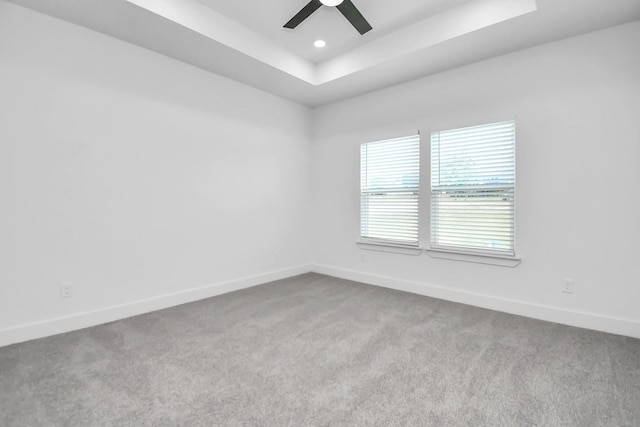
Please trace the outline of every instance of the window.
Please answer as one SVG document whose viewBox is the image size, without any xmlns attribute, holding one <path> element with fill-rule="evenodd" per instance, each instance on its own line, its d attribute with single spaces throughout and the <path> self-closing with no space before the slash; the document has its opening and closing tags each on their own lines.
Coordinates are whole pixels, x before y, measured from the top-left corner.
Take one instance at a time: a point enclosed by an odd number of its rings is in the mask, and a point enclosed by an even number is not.
<svg viewBox="0 0 640 427">
<path fill-rule="evenodd" d="M 437 250 L 494 255 L 515 256 L 514 238 L 515 142 L 515 121 L 503 122 L 431 133 L 431 248 Z"/>
<path fill-rule="evenodd" d="M 419 135 L 408 137 L 361 144 L 361 242 L 418 247 L 418 210 L 420 143 Z"/>
</svg>

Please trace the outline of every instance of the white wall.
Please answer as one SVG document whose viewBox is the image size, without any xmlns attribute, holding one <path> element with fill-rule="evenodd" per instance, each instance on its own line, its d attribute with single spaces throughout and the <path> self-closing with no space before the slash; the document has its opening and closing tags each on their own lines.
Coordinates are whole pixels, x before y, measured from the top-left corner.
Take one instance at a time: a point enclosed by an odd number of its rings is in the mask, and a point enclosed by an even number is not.
<svg viewBox="0 0 640 427">
<path fill-rule="evenodd" d="M 308 227 L 311 139 L 309 109 L 118 40 L 0 1 L 0 345 L 71 329 L 182 302 L 308 270 Z M 59 285 L 64 281 L 72 282 L 73 297 L 60 300 Z"/>
<path fill-rule="evenodd" d="M 640 54 L 640 22 L 516 53 L 310 111 L 305 108 L 148 51 L 0 0 L 0 345 L 103 322 L 307 271 L 310 258 L 316 271 L 532 316 L 640 337 L 640 262 L 640 203 L 636 186 L 640 179 Z M 517 250 L 523 261 L 519 267 L 509 268 L 360 250 L 356 247 L 359 225 L 359 143 L 413 133 L 506 119 L 517 116 L 518 148 Z M 561 278 L 575 278 L 576 290 L 572 296 L 560 293 Z M 59 284 L 72 281 L 73 297 L 60 300 Z"/>
<path fill-rule="evenodd" d="M 518 52 L 317 109 L 314 113 L 314 187 L 315 239 L 313 260 L 320 272 L 522 314 L 640 337 L 640 166 L 640 22 L 634 23 Z M 515 118 L 517 122 L 517 251 L 523 261 L 516 269 L 431 258 L 425 254 L 418 257 L 360 250 L 356 245 L 359 231 L 359 143 L 413 134 L 420 128 L 423 135 L 423 150 L 428 151 L 429 131 Z M 560 291 L 562 278 L 575 279 L 575 294 L 564 294 Z M 428 215 L 423 215 L 422 241 L 428 247 Z M 423 185 L 428 185 L 428 176 L 423 176 Z"/>
</svg>

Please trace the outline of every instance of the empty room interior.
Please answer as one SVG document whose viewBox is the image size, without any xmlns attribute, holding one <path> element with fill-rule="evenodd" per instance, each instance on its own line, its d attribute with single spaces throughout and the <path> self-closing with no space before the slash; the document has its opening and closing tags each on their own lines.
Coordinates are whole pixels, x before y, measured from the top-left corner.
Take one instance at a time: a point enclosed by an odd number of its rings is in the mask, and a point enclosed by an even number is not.
<svg viewBox="0 0 640 427">
<path fill-rule="evenodd" d="M 0 426 L 150 425 L 155 426 L 352 426 L 640 426 L 640 0 L 631 0 L 105 0 L 0 0 Z"/>
</svg>

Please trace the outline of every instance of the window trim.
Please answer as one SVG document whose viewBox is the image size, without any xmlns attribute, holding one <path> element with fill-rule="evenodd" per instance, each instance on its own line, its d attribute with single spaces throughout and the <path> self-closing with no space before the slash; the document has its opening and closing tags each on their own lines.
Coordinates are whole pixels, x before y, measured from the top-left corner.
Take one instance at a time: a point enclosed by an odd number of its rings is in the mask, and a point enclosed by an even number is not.
<svg viewBox="0 0 640 427">
<path fill-rule="evenodd" d="M 440 249 L 434 249 L 430 248 L 423 250 L 432 258 L 475 263 L 507 267 L 515 267 L 521 263 L 522 259 L 517 256 L 469 252 L 461 251 L 452 251 Z"/>
<path fill-rule="evenodd" d="M 424 250 L 422 247 L 411 246 L 405 245 L 397 245 L 389 243 L 385 241 L 376 242 L 368 241 L 361 241 L 356 242 L 357 246 L 362 250 L 366 250 L 391 253 L 408 255 L 417 256 L 422 254 Z"/>
</svg>

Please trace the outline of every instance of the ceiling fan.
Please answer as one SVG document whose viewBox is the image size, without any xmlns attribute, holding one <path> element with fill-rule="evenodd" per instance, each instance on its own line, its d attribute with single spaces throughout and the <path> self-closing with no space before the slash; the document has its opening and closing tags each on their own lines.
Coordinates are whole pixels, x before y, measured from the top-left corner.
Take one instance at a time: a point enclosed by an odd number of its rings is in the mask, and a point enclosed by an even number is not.
<svg viewBox="0 0 640 427">
<path fill-rule="evenodd" d="M 284 28 L 294 29 L 295 28 L 323 5 L 327 6 L 336 7 L 354 27 L 358 32 L 362 35 L 371 30 L 371 26 L 352 2 L 351 0 L 311 0 L 308 4 L 301 9 L 295 16 L 284 25 Z"/>
</svg>

